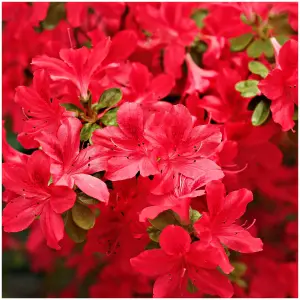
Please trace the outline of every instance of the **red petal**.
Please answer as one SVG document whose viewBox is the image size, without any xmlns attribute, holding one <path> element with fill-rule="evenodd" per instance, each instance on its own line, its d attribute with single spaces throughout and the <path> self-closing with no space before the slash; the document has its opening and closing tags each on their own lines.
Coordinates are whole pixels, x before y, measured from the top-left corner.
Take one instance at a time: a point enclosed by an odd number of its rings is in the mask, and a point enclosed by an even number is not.
<svg viewBox="0 0 300 300">
<path fill-rule="evenodd" d="M 251 191 L 246 189 L 239 189 L 241 190 L 234 191 L 230 193 L 226 196 L 223 209 L 220 213 L 216 218 L 221 222 L 224 221 L 228 224 L 232 224 L 234 221 L 238 219 L 245 213 L 248 203 L 252 201 L 253 199 L 253 195 Z"/>
<path fill-rule="evenodd" d="M 175 82 L 173 76 L 165 74 L 159 74 L 159 75 L 155 77 L 152 81 L 150 86 L 150 90 L 155 94 L 155 98 L 160 99 L 161 99 L 167 96 L 171 91 L 175 84 Z"/>
<path fill-rule="evenodd" d="M 244 253 L 249 253 L 261 251 L 263 250 L 263 244 L 261 240 L 262 239 L 252 237 L 250 233 L 246 230 L 244 230 L 241 226 L 235 225 L 231 225 L 231 226 L 223 229 L 222 231 L 220 230 L 218 237 L 222 243 L 228 247 L 229 248 L 236 251 Z"/>
<path fill-rule="evenodd" d="M 170 256 L 164 253 L 164 251 L 160 249 L 155 249 L 151 250 L 147 250 L 141 253 L 135 257 L 130 259 L 130 263 L 135 270 L 145 275 L 150 276 L 158 276 L 170 272 L 174 268 L 176 268 L 176 264 L 178 261 L 177 257 Z"/>
<path fill-rule="evenodd" d="M 182 283 L 183 279 L 181 276 L 181 271 L 179 268 L 179 271 L 174 272 L 174 271 L 164 275 L 158 278 L 155 282 L 153 288 L 153 298 L 159 298 L 178 297 L 182 287 L 183 288 L 184 288 Z"/>
<path fill-rule="evenodd" d="M 112 62 L 114 63 L 127 59 L 135 50 L 137 46 L 138 38 L 136 33 L 132 30 L 122 30 L 124 31 L 120 31 L 115 34 L 112 40 L 110 49 L 109 53 L 104 62 L 104 64 L 108 64 Z"/>
<path fill-rule="evenodd" d="M 51 196 L 50 200 L 51 208 L 57 213 L 62 213 L 69 209 L 74 205 L 76 198 L 76 193 L 71 189 L 67 187 L 61 186 L 55 186 L 51 185 Z"/>
<path fill-rule="evenodd" d="M 283 72 L 279 69 L 275 69 L 263 80 L 258 84 L 258 86 L 260 90 L 265 96 L 271 100 L 274 100 L 282 96 L 284 92 L 284 83 Z"/>
<path fill-rule="evenodd" d="M 294 109 L 294 105 L 293 101 L 289 101 L 289 99 L 283 96 L 284 97 L 277 98 L 276 100 L 272 101 L 270 109 L 271 109 L 274 122 L 275 122 L 281 125 L 283 131 L 287 131 L 293 128 L 295 124 L 293 120 Z"/>
<path fill-rule="evenodd" d="M 135 157 L 132 157 L 128 159 L 127 157 L 114 157 L 109 160 L 109 164 L 108 171 L 105 176 L 112 181 L 121 180 L 132 178 L 138 173 L 139 169 L 140 160 L 139 158 L 135 159 Z"/>
<path fill-rule="evenodd" d="M 63 120 L 62 124 L 59 128 L 57 133 L 57 137 L 61 145 L 61 147 L 63 154 L 63 161 L 65 166 L 69 166 L 71 163 L 79 153 L 80 137 L 80 132 L 82 125 L 79 119 L 75 118 L 67 118 Z"/>
<path fill-rule="evenodd" d="M 212 295 L 217 295 L 221 297 L 228 298 L 232 297 L 233 293 L 233 288 L 228 278 L 227 277 L 216 270 L 211 270 L 201 269 L 197 272 L 196 273 L 196 269 L 192 269 L 190 270 L 189 271 L 191 280 L 194 282 L 195 286 L 200 289 L 203 293 L 206 293 Z"/>
<path fill-rule="evenodd" d="M 218 214 L 219 212 L 223 210 L 224 205 L 225 201 L 225 195 L 226 193 L 224 184 L 220 181 L 213 181 L 209 183 L 208 183 L 206 187 L 207 201 L 208 208 L 209 210 L 210 216 L 214 216 Z"/>
<path fill-rule="evenodd" d="M 76 174 L 78 175 L 73 175 L 72 177 L 75 181 L 75 183 L 83 192 L 92 197 L 99 200 L 99 201 L 107 203 L 109 199 L 109 192 L 105 183 L 101 180 L 97 178 L 90 175 L 82 174 Z"/>
<path fill-rule="evenodd" d="M 58 214 L 53 211 L 50 205 L 50 203 L 47 203 L 44 208 L 42 213 L 40 217 L 40 222 L 41 228 L 45 237 L 47 241 L 47 245 L 52 248 L 59 250 L 61 249 L 61 248 L 58 243 L 59 241 L 63 239 L 64 233 L 64 223 L 62 217 Z"/>
<path fill-rule="evenodd" d="M 120 128 L 128 137 L 132 137 L 135 140 L 142 137 L 144 128 L 143 125 L 143 111 L 139 104 L 133 103 L 124 103 L 120 108 L 117 114 L 117 121 Z"/>
<path fill-rule="evenodd" d="M 183 63 L 185 56 L 185 51 L 184 47 L 174 43 L 171 44 L 165 48 L 164 55 L 164 69 L 166 73 L 171 75 L 175 77 L 176 78 L 180 78 L 181 76 L 181 66 Z"/>
<path fill-rule="evenodd" d="M 165 253 L 169 255 L 173 255 L 177 256 L 178 255 L 187 253 L 190 249 L 191 239 L 187 231 L 186 231 L 181 227 L 173 225 L 168 225 L 170 226 L 165 227 L 161 234 L 160 233 L 159 242 L 161 247 Z"/>
<path fill-rule="evenodd" d="M 279 54 L 279 64 L 281 69 L 286 73 L 292 74 L 297 68 L 298 66 L 298 42 L 294 40 L 291 39 L 286 42 L 281 48 Z"/>
<path fill-rule="evenodd" d="M 132 68 L 129 79 L 130 81 L 130 85 L 134 92 L 138 94 L 144 94 L 150 83 L 150 81 L 151 75 L 146 66 L 140 63 L 132 63 Z"/>
<path fill-rule="evenodd" d="M 42 151 L 47 154 L 50 158 L 57 162 L 62 163 L 63 163 L 63 153 L 61 148 L 61 144 L 57 137 L 48 133 L 44 132 L 41 132 L 40 134 L 35 140 L 39 142 L 40 146 L 42 147 Z"/>
<path fill-rule="evenodd" d="M 2 219 L 4 231 L 9 232 L 16 232 L 21 231 L 27 228 L 34 220 L 36 216 L 40 215 L 43 207 L 43 201 L 41 204 L 37 204 L 40 200 L 36 198 L 27 199 L 22 197 L 18 197 L 10 201 L 6 206 L 3 211 L 3 215 Z"/>
</svg>

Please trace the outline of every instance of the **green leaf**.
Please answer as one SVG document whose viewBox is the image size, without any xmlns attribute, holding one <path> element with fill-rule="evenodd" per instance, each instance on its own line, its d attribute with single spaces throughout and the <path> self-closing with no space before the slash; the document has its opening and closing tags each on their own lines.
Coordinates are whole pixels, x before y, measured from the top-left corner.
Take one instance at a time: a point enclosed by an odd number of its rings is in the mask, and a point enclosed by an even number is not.
<svg viewBox="0 0 300 300">
<path fill-rule="evenodd" d="M 266 57 L 270 58 L 274 56 L 274 49 L 270 40 L 271 39 L 268 39 L 263 41 L 263 51 Z"/>
<path fill-rule="evenodd" d="M 278 43 L 282 46 L 283 46 L 283 44 L 289 40 L 289 37 L 285 35 L 280 35 L 276 36 L 276 39 Z"/>
<path fill-rule="evenodd" d="M 97 111 L 103 108 L 111 107 L 118 103 L 122 98 L 122 93 L 120 89 L 118 88 L 112 88 L 105 91 L 104 92 L 101 96 L 98 102 L 93 108 L 93 109 Z"/>
<path fill-rule="evenodd" d="M 247 53 L 249 57 L 258 58 L 264 53 L 266 57 L 273 57 L 274 55 L 274 50 L 272 45 L 269 39 L 267 40 L 258 39 L 251 43 L 250 45 L 247 49 Z"/>
<path fill-rule="evenodd" d="M 269 71 L 265 65 L 257 61 L 250 61 L 248 65 L 249 70 L 254 74 L 259 75 L 264 78 L 268 75 Z"/>
<path fill-rule="evenodd" d="M 83 113 L 83 111 L 82 110 L 72 103 L 61 103 L 59 104 L 67 109 L 65 110 L 76 112 L 79 114 L 79 113 Z"/>
<path fill-rule="evenodd" d="M 234 276 L 238 278 L 243 276 L 246 273 L 247 269 L 247 265 L 245 263 L 239 262 L 232 262 L 232 265 L 234 268 L 233 272 L 232 272 Z"/>
<path fill-rule="evenodd" d="M 81 191 L 78 195 L 77 193 L 77 201 L 78 201 L 84 205 L 95 205 L 99 204 L 99 201 L 96 199 L 89 196 L 82 192 Z"/>
<path fill-rule="evenodd" d="M 298 120 L 298 108 L 299 107 L 295 106 L 293 117 L 293 120 L 296 121 Z"/>
<path fill-rule="evenodd" d="M 248 56 L 253 58 L 257 58 L 261 56 L 263 52 L 263 41 L 260 39 L 253 41 L 247 49 L 247 52 Z"/>
<path fill-rule="evenodd" d="M 284 14 L 277 14 L 269 16 L 269 18 L 268 22 L 273 28 L 273 33 L 276 37 L 277 39 L 277 35 L 283 35 L 287 37 L 291 35 L 297 34 L 291 26 L 289 22 L 289 15 L 286 13 L 282 13 Z"/>
<path fill-rule="evenodd" d="M 192 224 L 194 224 L 196 221 L 200 219 L 202 215 L 201 214 L 201 213 L 196 210 L 194 210 L 190 207 L 189 213 L 189 217 Z"/>
<path fill-rule="evenodd" d="M 145 250 L 159 249 L 160 248 L 159 243 L 155 242 L 156 241 L 151 240 L 147 246 L 146 245 Z"/>
<path fill-rule="evenodd" d="M 192 293 L 196 293 L 198 290 L 198 288 L 194 285 L 190 279 L 190 278 L 188 279 L 187 290 L 188 292 L 194 294 Z"/>
<path fill-rule="evenodd" d="M 155 219 L 151 220 L 149 218 L 149 221 L 156 229 L 163 230 L 166 226 L 170 225 L 174 225 L 174 224 L 178 225 L 180 224 L 177 219 L 174 213 L 170 210 L 166 210 L 158 215 Z"/>
<path fill-rule="evenodd" d="M 207 16 L 208 12 L 208 10 L 204 9 L 199 9 L 197 10 L 193 13 L 191 17 L 195 22 L 198 28 L 200 28 L 200 29 L 204 27 L 204 23 L 203 21 L 206 16 Z"/>
<path fill-rule="evenodd" d="M 238 286 L 245 289 L 245 287 L 246 289 L 248 285 L 247 285 L 246 281 L 243 280 L 243 279 L 237 279 L 235 282 Z"/>
<path fill-rule="evenodd" d="M 249 44 L 253 39 L 253 34 L 251 33 L 247 33 L 245 34 L 244 34 L 234 38 L 232 38 L 228 41 L 230 41 L 230 47 L 231 51 L 237 52 L 239 51 L 243 51 Z"/>
<path fill-rule="evenodd" d="M 58 24 L 61 19 L 65 18 L 66 14 L 64 4 L 63 2 L 52 2 L 49 7 L 48 10 L 47 15 L 45 19 L 42 23 L 43 28 L 50 30 L 54 29 Z"/>
<path fill-rule="evenodd" d="M 86 238 L 87 231 L 77 226 L 73 220 L 71 211 L 69 211 L 64 215 L 65 228 L 68 235 L 75 243 L 82 243 Z"/>
<path fill-rule="evenodd" d="M 241 14 L 240 17 L 241 21 L 246 24 L 249 25 L 253 25 L 256 19 L 255 15 L 252 16 L 252 19 L 249 20 L 246 16 L 245 14 Z"/>
<path fill-rule="evenodd" d="M 254 110 L 252 116 L 252 124 L 255 126 L 259 126 L 263 124 L 267 119 L 269 115 L 270 111 L 269 107 L 271 106 L 263 100 L 261 101 L 260 101 Z"/>
<path fill-rule="evenodd" d="M 75 203 L 75 204 L 72 209 L 72 217 L 75 224 L 81 228 L 85 230 L 89 230 L 90 229 L 94 226 L 95 222 L 95 216 L 93 213 L 87 206 L 79 204 L 80 203 Z"/>
<path fill-rule="evenodd" d="M 115 108 L 110 110 L 104 115 L 104 116 L 100 118 L 100 120 L 104 125 L 109 126 L 118 126 L 117 119 L 117 112 L 119 108 Z"/>
<path fill-rule="evenodd" d="M 151 226 L 147 228 L 147 231 L 150 239 L 155 242 L 158 243 L 159 241 L 159 236 L 161 232 L 160 230 L 152 226 Z"/>
<path fill-rule="evenodd" d="M 248 80 L 244 81 L 241 81 L 237 83 L 236 82 L 235 89 L 239 92 L 240 92 L 242 97 L 246 97 L 247 98 L 256 96 L 259 92 L 258 86 L 257 86 L 259 82 L 256 80 Z"/>
<path fill-rule="evenodd" d="M 100 128 L 100 126 L 98 124 L 94 123 L 86 123 L 82 128 L 80 134 L 80 139 L 81 141 L 85 141 L 89 140 L 92 135 L 93 131 Z"/>
</svg>

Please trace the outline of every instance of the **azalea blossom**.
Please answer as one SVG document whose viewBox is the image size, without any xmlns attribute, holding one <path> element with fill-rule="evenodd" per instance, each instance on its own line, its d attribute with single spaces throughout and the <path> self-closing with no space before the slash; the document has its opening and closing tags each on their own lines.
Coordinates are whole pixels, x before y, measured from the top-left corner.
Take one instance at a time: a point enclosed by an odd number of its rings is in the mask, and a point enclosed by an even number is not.
<svg viewBox="0 0 300 300">
<path fill-rule="evenodd" d="M 222 244 L 233 250 L 244 253 L 248 253 L 260 251 L 262 250 L 262 241 L 258 238 L 253 238 L 246 229 L 234 222 L 245 213 L 247 204 L 253 200 L 252 194 L 249 190 L 243 189 L 229 193 L 225 198 L 225 192 L 224 185 L 219 181 L 213 181 L 207 184 L 206 189 L 209 213 L 203 213 L 202 217 L 195 223 L 195 228 L 201 240 L 209 244 L 217 249 L 221 255 L 223 259 L 220 266 L 226 274 L 230 272 L 234 269 L 230 264 L 227 255 L 224 250 Z"/>
<path fill-rule="evenodd" d="M 275 122 L 281 125 L 283 130 L 286 131 L 294 127 L 293 115 L 294 113 L 294 104 L 298 105 L 298 44 L 294 39 L 287 42 L 281 47 L 274 37 L 272 40 L 276 55 L 276 68 L 270 72 L 266 78 L 259 83 L 259 88 L 263 94 L 267 96 L 272 101 L 270 109 L 271 109 L 273 118 Z"/>
<path fill-rule="evenodd" d="M 131 263 L 134 269 L 145 275 L 157 278 L 154 285 L 153 294 L 154 298 L 169 297 L 177 295 L 181 295 L 186 288 L 189 280 L 198 288 L 202 290 L 202 292 L 223 297 L 231 297 L 233 291 L 229 280 L 216 269 L 218 262 L 218 256 L 215 257 L 211 247 L 207 247 L 201 242 L 196 242 L 191 244 L 191 239 L 188 233 L 181 227 L 170 225 L 165 228 L 161 234 L 159 240 L 161 249 L 148 250 L 143 252 L 138 256 L 131 259 Z"/>
<path fill-rule="evenodd" d="M 45 154 L 47 154 L 51 159 L 51 172 L 53 176 L 53 182 L 57 185 L 64 185 L 73 188 L 74 184 L 75 184 L 84 192 L 90 196 L 95 198 L 100 201 L 107 202 L 109 197 L 109 192 L 104 182 L 97 178 L 90 175 L 99 171 L 106 169 L 106 163 L 105 159 L 99 155 L 103 149 L 103 148 L 95 146 L 90 146 L 83 150 L 79 150 L 80 138 L 79 133 L 82 126 L 80 121 L 75 118 L 67 118 L 59 128 L 56 135 L 49 135 L 44 132 L 37 140 L 40 144 Z"/>
<path fill-rule="evenodd" d="M 3 211 L 3 224 L 5 232 L 16 232 L 24 230 L 33 222 L 35 218 L 40 217 L 40 223 L 42 231 L 47 241 L 48 246 L 56 249 L 60 249 L 58 242 L 64 237 L 64 226 L 62 218 L 60 214 L 71 208 L 75 201 L 76 195 L 73 190 L 65 186 L 56 186 L 53 184 L 48 185 L 50 178 L 50 159 L 41 151 L 37 151 L 28 158 L 27 163 L 20 163 L 8 162 L 3 164 L 3 183 L 6 189 L 16 194 L 15 198 L 10 200 Z M 18 177 L 13 175 L 17 173 Z"/>
</svg>

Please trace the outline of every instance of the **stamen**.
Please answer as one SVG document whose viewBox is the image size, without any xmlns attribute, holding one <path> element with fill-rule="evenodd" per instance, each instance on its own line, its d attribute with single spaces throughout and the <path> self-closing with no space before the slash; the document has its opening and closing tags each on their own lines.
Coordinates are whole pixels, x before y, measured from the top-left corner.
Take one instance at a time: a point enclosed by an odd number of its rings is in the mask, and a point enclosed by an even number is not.
<svg viewBox="0 0 300 300">
<path fill-rule="evenodd" d="M 72 41 L 71 34 L 71 28 L 67 28 L 68 36 L 70 44 L 70 48 L 74 49 L 75 48 Z"/>
</svg>

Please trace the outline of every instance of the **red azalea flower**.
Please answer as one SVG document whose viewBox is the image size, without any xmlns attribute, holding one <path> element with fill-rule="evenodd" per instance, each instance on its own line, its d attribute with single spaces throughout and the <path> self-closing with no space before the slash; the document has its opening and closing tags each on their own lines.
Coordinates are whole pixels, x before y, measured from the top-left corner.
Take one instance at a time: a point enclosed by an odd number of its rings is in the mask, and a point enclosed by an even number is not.
<svg viewBox="0 0 300 300">
<path fill-rule="evenodd" d="M 294 40 L 288 40 L 281 48 L 275 38 L 271 38 L 276 54 L 276 68 L 270 72 L 268 76 L 259 83 L 259 88 L 264 95 L 269 98 L 272 102 L 270 107 L 274 121 L 282 126 L 283 132 L 293 128 L 295 123 L 292 118 L 294 113 L 294 104 L 298 104 L 298 43 Z"/>
<path fill-rule="evenodd" d="M 216 152 L 221 141 L 222 135 L 218 126 L 212 125 L 201 125 L 193 127 L 192 117 L 187 108 L 182 105 L 173 105 L 169 112 L 160 112 L 153 114 L 151 119 L 147 122 L 147 138 L 155 149 L 160 173 L 154 177 L 152 194 L 160 195 L 165 194 L 173 191 L 180 173 L 187 177 L 195 180 L 201 177 L 207 172 L 214 171 L 216 176 L 220 178 L 218 172 L 222 172 L 212 159 L 209 158 Z"/>
<path fill-rule="evenodd" d="M 196 64 L 193 60 L 190 54 L 186 54 L 186 61 L 188 69 L 188 75 L 184 92 L 184 94 L 192 94 L 196 92 L 201 93 L 205 92 L 209 87 L 212 79 L 216 77 L 217 76 L 217 72 L 213 70 L 207 70 L 203 69 L 196 65 Z"/>
<path fill-rule="evenodd" d="M 51 173 L 53 176 L 53 182 L 57 185 L 65 185 L 71 187 L 72 189 L 75 183 L 84 193 L 99 200 L 99 201 L 108 202 L 109 194 L 106 184 L 102 180 L 89 175 L 106 169 L 106 161 L 104 157 L 101 157 L 102 147 L 98 146 L 90 146 L 80 151 L 79 149 L 80 141 L 80 132 L 82 125 L 78 119 L 74 118 L 66 118 L 62 123 L 57 132 L 57 135 L 50 135 L 44 132 L 42 134 L 37 140 L 40 144 L 43 150 L 51 159 Z"/>
<path fill-rule="evenodd" d="M 212 295 L 218 295 L 222 297 L 231 297 L 233 293 L 233 289 L 229 280 L 216 269 L 218 262 L 218 257 L 212 247 L 206 246 L 201 242 L 196 242 L 191 244 L 191 239 L 188 233 L 182 228 L 178 226 L 168 225 L 162 232 L 159 239 L 161 249 L 148 250 L 135 257 L 130 260 L 133 268 L 144 275 L 157 278 L 154 285 L 153 296 L 157 298 L 168 297 L 174 297 L 182 294 L 187 287 L 188 280 L 191 280 L 194 285 L 203 292 Z"/>
<path fill-rule="evenodd" d="M 131 71 L 129 75 L 129 88 L 125 90 L 124 101 L 127 101 L 139 103 L 147 105 L 154 103 L 168 95 L 173 87 L 175 83 L 173 77 L 169 75 L 163 73 L 158 75 L 153 78 L 151 73 L 150 73 L 145 65 L 138 63 L 133 63 L 131 67 Z"/>
<path fill-rule="evenodd" d="M 109 156 L 108 167 L 106 177 L 111 180 L 122 180 L 134 177 L 139 170 L 143 177 L 144 177 L 158 173 L 155 158 L 152 153 L 153 148 L 149 142 L 146 139 L 144 131 L 145 122 L 142 109 L 137 103 L 125 103 L 120 108 L 117 115 L 117 120 L 119 127 L 110 126 L 103 129 L 96 130 L 93 134 L 92 140 L 96 144 L 102 145 L 110 151 L 108 155 Z"/>
<path fill-rule="evenodd" d="M 43 70 L 35 71 L 32 87 L 19 86 L 16 91 L 15 101 L 21 106 L 26 117 L 23 127 L 22 132 L 18 135 L 18 139 L 25 148 L 37 148 L 38 144 L 35 140 L 35 138 L 40 136 L 42 131 L 52 134 L 56 133 L 61 121 L 64 117 L 65 109 L 59 105 L 58 99 L 52 99 L 50 95 L 49 82 L 49 75 Z"/>
<path fill-rule="evenodd" d="M 245 99 L 240 96 L 240 93 L 237 92 L 234 87 L 237 82 L 241 81 L 241 77 L 239 73 L 233 69 L 225 67 L 223 67 L 220 71 L 217 77 L 216 82 L 214 86 L 218 95 L 205 95 L 202 99 L 198 99 L 199 106 L 207 110 L 211 115 L 212 119 L 218 122 L 223 123 L 230 121 L 235 121 L 244 120 L 250 116 L 251 112 L 247 109 L 250 99 Z"/>
<path fill-rule="evenodd" d="M 225 198 L 225 186 L 219 181 L 211 181 L 206 187 L 207 200 L 209 213 L 203 213 L 202 217 L 194 225 L 194 226 L 201 240 L 216 248 L 217 250 L 223 258 L 220 266 L 225 273 L 230 273 L 233 269 L 223 248 L 222 244 L 233 250 L 245 253 L 257 252 L 262 250 L 262 241 L 258 238 L 253 238 L 248 231 L 243 228 L 242 226 L 235 224 L 235 221 L 241 217 L 245 212 L 247 204 L 253 200 L 252 192 L 246 189 L 242 189 L 229 193 Z"/>
<path fill-rule="evenodd" d="M 54 58 L 44 55 L 35 57 L 32 62 L 35 68 L 47 70 L 52 80 L 63 80 L 72 82 L 77 88 L 81 97 L 84 99 L 88 99 L 88 92 L 89 86 L 93 77 L 100 68 L 109 51 L 111 42 L 108 38 L 99 42 L 91 51 L 85 47 L 78 49 L 62 49 L 59 54 L 61 59 Z"/>
<path fill-rule="evenodd" d="M 9 232 L 16 232 L 24 230 L 33 222 L 36 217 L 40 216 L 40 223 L 42 231 L 47 240 L 47 246 L 57 249 L 61 249 L 58 243 L 63 237 L 64 233 L 64 226 L 62 218 L 60 214 L 71 208 L 75 202 L 76 196 L 75 192 L 66 186 L 60 186 L 48 185 L 50 177 L 50 159 L 41 151 L 36 151 L 28 158 L 27 163 L 3 163 L 3 183 L 6 189 L 15 193 L 16 197 L 7 204 L 3 212 L 3 220 L 4 231 Z"/>
<path fill-rule="evenodd" d="M 221 179 L 224 175 L 221 170 L 208 170 L 201 176 L 195 180 L 191 178 L 186 177 L 181 174 L 177 177 L 177 182 L 175 186 L 174 190 L 169 193 L 162 195 L 154 195 L 149 193 L 147 200 L 150 205 L 142 210 L 140 214 L 140 221 L 144 222 L 148 219 L 153 219 L 160 213 L 166 210 L 170 209 L 177 213 L 180 217 L 183 222 L 189 223 L 189 212 L 190 202 L 191 198 L 199 197 L 205 194 L 205 192 L 202 188 L 208 183 L 213 180 Z"/>
</svg>

